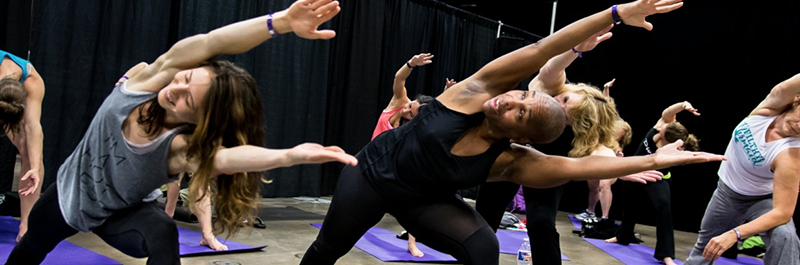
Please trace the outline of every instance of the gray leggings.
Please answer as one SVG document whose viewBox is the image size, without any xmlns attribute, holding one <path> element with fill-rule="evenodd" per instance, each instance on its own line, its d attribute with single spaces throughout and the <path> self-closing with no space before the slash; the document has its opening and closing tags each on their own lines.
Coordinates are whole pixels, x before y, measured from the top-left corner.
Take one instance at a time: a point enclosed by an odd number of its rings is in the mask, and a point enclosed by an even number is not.
<svg viewBox="0 0 800 265">
<path fill-rule="evenodd" d="M 754 220 L 772 209 L 773 203 L 772 195 L 756 196 L 747 196 L 736 193 L 720 181 L 708 205 L 701 224 L 698 240 L 685 264 L 689 265 L 702 264 L 712 264 L 711 261 L 704 260 L 702 254 L 706 245 L 710 239 L 732 229 L 741 224 Z M 765 265 L 795 265 L 800 264 L 800 240 L 797 235 L 793 221 L 779 226 L 760 234 L 766 246 L 766 252 L 764 259 Z"/>
</svg>

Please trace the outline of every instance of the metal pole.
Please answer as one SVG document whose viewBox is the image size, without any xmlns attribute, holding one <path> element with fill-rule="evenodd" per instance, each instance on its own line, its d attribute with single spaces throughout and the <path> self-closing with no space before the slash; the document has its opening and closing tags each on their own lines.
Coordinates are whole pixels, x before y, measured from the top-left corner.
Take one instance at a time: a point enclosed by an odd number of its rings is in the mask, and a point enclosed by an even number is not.
<svg viewBox="0 0 800 265">
<path fill-rule="evenodd" d="M 499 24 L 498 25 L 496 38 L 499 38 L 501 33 L 501 28 L 503 24 L 502 21 L 498 21 Z"/>
<path fill-rule="evenodd" d="M 550 31 L 550 35 L 552 35 L 554 32 L 554 28 L 556 13 L 557 5 L 557 1 L 554 1 L 553 4 L 551 19 Z"/>
</svg>

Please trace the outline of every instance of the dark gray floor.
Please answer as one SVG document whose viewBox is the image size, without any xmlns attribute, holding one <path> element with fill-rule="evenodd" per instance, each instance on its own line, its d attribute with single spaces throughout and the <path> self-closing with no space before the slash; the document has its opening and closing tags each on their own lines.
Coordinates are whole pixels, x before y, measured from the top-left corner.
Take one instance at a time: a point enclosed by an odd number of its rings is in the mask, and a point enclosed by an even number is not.
<svg viewBox="0 0 800 265">
<path fill-rule="evenodd" d="M 318 230 L 308 224 L 314 222 L 322 222 L 321 218 L 313 221 L 309 217 L 317 216 L 322 217 L 327 211 L 329 204 L 323 203 L 313 203 L 292 198 L 278 198 L 274 199 L 264 199 L 263 204 L 267 212 L 271 207 L 278 213 L 266 219 L 267 229 L 255 229 L 250 232 L 241 233 L 230 239 L 247 245 L 269 245 L 262 251 L 247 253 L 182 258 L 183 264 L 237 264 L 232 262 L 243 264 L 298 264 L 303 253 L 316 236 Z M 612 257 L 572 233 L 573 228 L 568 218 L 569 213 L 559 212 L 557 227 L 561 235 L 562 253 L 572 260 L 563 264 L 623 264 Z M 131 258 L 108 246 L 93 234 L 79 234 L 68 239 L 69 241 L 115 259 L 125 264 L 145 264 L 145 260 Z M 381 264 L 381 261 L 358 249 L 354 248 L 336 264 Z M 684 260 L 696 239 L 696 234 L 676 231 L 676 252 L 679 260 Z M 654 227 L 638 225 L 637 229 L 646 245 L 653 247 L 655 232 Z M 387 215 L 377 226 L 396 232 L 403 230 L 392 216 Z M 516 264 L 514 255 L 501 254 L 501 264 Z M 195 223 L 178 222 L 178 226 L 199 231 L 199 226 Z M 299 220 L 289 220 L 293 216 Z M 391 263 L 395 264 L 414 264 L 412 263 Z"/>
<path fill-rule="evenodd" d="M 245 253 L 212 255 L 182 258 L 182 264 L 192 265 L 279 264 L 298 264 L 302 255 L 315 238 L 319 230 L 313 227 L 308 223 L 321 223 L 328 209 L 330 197 L 317 198 L 281 198 L 263 199 L 262 204 L 263 209 L 260 215 L 265 221 L 267 228 L 241 232 L 228 240 L 254 246 L 269 245 L 261 251 Z M 624 264 L 571 232 L 574 228 L 567 217 L 571 213 L 559 212 L 557 220 L 557 228 L 561 236 L 562 254 L 571 259 L 563 264 L 605 264 L 609 265 Z M 71 242 L 116 260 L 126 265 L 146 264 L 146 260 L 129 257 L 104 243 L 99 237 L 90 233 L 80 233 L 67 239 Z M 695 233 L 676 231 L 675 234 L 677 258 L 682 261 L 686 259 L 697 237 Z M 337 264 L 358 265 L 365 264 L 382 264 L 383 262 L 354 247 L 348 254 L 341 258 Z M 655 228 L 651 226 L 637 225 L 636 231 L 640 233 L 646 245 L 654 247 L 655 239 Z M 398 233 L 403 230 L 391 215 L 386 215 L 377 226 Z M 501 254 L 500 264 L 516 265 L 515 255 Z M 177 221 L 179 227 L 200 231 L 198 223 L 188 223 Z M 420 264 L 392 262 L 391 264 Z M 17 188 L 16 179 L 13 188 Z M 474 201 L 467 201 L 474 206 Z"/>
</svg>

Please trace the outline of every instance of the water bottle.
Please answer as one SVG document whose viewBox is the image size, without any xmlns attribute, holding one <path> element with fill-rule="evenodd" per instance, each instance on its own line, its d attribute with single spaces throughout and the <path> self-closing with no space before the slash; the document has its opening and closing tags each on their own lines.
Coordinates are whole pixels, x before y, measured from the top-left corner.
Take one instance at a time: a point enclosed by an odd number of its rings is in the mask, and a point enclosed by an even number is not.
<svg viewBox="0 0 800 265">
<path fill-rule="evenodd" d="M 523 242 L 520 246 L 518 251 L 517 260 L 517 265 L 532 265 L 531 248 L 529 238 L 524 238 Z"/>
</svg>

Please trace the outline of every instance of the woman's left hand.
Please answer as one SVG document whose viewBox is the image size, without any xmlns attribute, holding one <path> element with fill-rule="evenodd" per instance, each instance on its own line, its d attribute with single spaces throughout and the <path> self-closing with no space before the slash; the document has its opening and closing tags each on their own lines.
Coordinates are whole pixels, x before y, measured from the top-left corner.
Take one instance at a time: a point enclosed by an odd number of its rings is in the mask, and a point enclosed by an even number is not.
<svg viewBox="0 0 800 265">
<path fill-rule="evenodd" d="M 582 52 L 587 52 L 593 50 L 597 45 L 606 40 L 607 40 L 614 35 L 609 31 L 613 28 L 614 24 L 610 24 L 606 28 L 594 34 L 590 37 L 575 47 L 575 50 Z"/>
<path fill-rule="evenodd" d="M 335 37 L 335 31 L 331 30 L 318 30 L 318 27 L 323 23 L 328 21 L 340 12 L 339 2 L 330 0 L 298 0 L 287 9 L 285 14 L 290 27 L 295 34 L 303 38 L 310 39 L 330 39 Z"/>
<path fill-rule="evenodd" d="M 329 162 L 335 162 L 337 161 L 345 164 L 356 165 L 358 161 L 354 156 L 347 154 L 344 150 L 337 146 L 324 146 L 314 143 L 304 143 L 292 148 L 287 155 L 290 160 L 290 164 L 294 165 L 301 164 L 319 164 Z"/>
<path fill-rule="evenodd" d="M 704 259 L 713 261 L 718 259 L 723 253 L 737 242 L 737 237 L 734 231 L 732 230 L 715 237 L 711 239 L 704 249 L 703 254 Z"/>
</svg>

